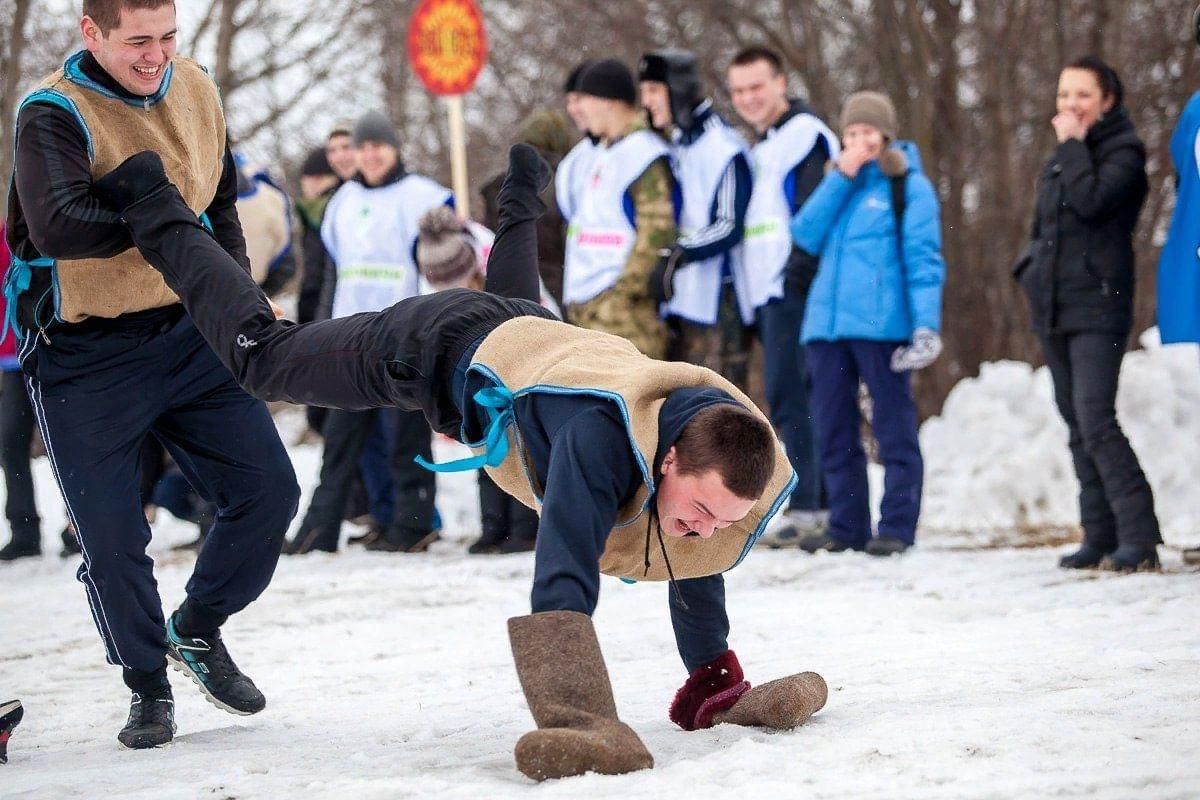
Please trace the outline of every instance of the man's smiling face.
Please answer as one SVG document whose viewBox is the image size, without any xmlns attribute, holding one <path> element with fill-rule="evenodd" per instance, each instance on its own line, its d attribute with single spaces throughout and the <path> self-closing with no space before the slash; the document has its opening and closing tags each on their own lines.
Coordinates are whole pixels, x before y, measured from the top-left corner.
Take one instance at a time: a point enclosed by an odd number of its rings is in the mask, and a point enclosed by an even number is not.
<svg viewBox="0 0 1200 800">
<path fill-rule="evenodd" d="M 173 3 L 153 9 L 122 8 L 118 25 L 105 33 L 91 17 L 84 16 L 80 22 L 85 46 L 101 66 L 119 85 L 132 94 L 142 96 L 153 95 L 159 90 L 168 65 L 176 51 L 176 13 Z"/>
</svg>

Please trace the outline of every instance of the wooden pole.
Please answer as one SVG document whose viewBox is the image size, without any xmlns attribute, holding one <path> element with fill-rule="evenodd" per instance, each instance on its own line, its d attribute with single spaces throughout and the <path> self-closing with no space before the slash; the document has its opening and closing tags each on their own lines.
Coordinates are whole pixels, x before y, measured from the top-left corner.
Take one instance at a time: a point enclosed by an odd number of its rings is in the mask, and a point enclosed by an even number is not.
<svg viewBox="0 0 1200 800">
<path fill-rule="evenodd" d="M 446 97 L 449 125 L 449 139 L 451 155 L 452 186 L 457 214 L 463 220 L 470 218 L 470 206 L 466 155 L 465 126 L 462 95 L 452 95 Z"/>
</svg>

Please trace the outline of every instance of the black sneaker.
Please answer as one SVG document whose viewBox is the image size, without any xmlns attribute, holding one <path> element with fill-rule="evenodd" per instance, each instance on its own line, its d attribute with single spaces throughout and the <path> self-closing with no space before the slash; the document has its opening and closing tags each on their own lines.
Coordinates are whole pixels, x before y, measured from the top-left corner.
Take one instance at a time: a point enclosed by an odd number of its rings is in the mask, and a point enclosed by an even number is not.
<svg viewBox="0 0 1200 800">
<path fill-rule="evenodd" d="M 426 552 L 430 544 L 441 539 L 438 531 L 423 532 L 409 529 L 390 529 L 381 537 L 365 544 L 365 550 L 380 552 L 396 552 L 419 553 Z"/>
<path fill-rule="evenodd" d="M 176 730 L 173 713 L 173 700 L 171 690 L 167 687 L 154 693 L 143 694 L 133 691 L 128 721 L 117 737 L 120 744 L 129 749 L 145 749 L 163 745 L 171 741 Z"/>
<path fill-rule="evenodd" d="M 40 542 L 36 541 L 18 541 L 14 539 L 0 549 L 0 562 L 14 561 L 21 558 L 41 556 Z"/>
<path fill-rule="evenodd" d="M 1200 547 L 1193 548 L 1187 548 L 1182 551 L 1182 559 L 1185 564 L 1194 565 L 1200 564 Z"/>
<path fill-rule="evenodd" d="M 905 552 L 911 546 L 907 543 L 894 537 L 878 537 L 873 539 L 865 546 L 865 552 L 870 555 L 883 557 L 901 554 Z"/>
<path fill-rule="evenodd" d="M 7 744 L 13 731 L 23 716 L 23 707 L 19 700 L 15 700 L 0 704 L 0 764 L 7 764 Z"/>
<path fill-rule="evenodd" d="M 1066 569 L 1094 569 L 1100 566 L 1107 553 L 1085 542 L 1074 552 L 1062 557 L 1059 562 L 1060 567 Z"/>
<path fill-rule="evenodd" d="M 837 553 L 852 550 L 851 546 L 831 537 L 827 533 L 809 534 L 801 539 L 798 544 L 799 549 L 811 554 L 821 551 Z"/>
<path fill-rule="evenodd" d="M 1116 551 L 1105 557 L 1101 564 L 1101 569 L 1123 573 L 1143 571 L 1156 571 L 1161 569 L 1156 547 L 1139 545 L 1123 545 L 1118 547 Z"/>
<path fill-rule="evenodd" d="M 267 701 L 250 678 L 241 672 L 233 662 L 221 638 L 219 630 L 201 637 L 182 636 L 176 629 L 177 611 L 168 621 L 166 631 L 166 657 L 173 667 L 187 676 L 198 686 L 209 701 L 221 709 L 240 715 L 251 715 L 264 709 Z"/>
</svg>

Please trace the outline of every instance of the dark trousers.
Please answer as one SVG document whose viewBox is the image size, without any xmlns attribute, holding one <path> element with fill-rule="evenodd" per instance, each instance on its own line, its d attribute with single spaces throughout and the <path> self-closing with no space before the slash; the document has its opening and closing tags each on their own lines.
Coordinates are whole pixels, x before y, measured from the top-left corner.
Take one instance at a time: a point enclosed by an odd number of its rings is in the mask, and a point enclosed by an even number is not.
<svg viewBox="0 0 1200 800">
<path fill-rule="evenodd" d="M 481 508 L 482 538 L 489 541 L 499 542 L 510 538 L 525 541 L 533 541 L 536 537 L 538 525 L 538 514 L 506 493 L 496 485 L 481 469 L 478 473 L 478 489 Z"/>
<path fill-rule="evenodd" d="M 364 411 L 347 411 L 333 409 L 327 414 L 323 435 L 325 444 L 320 478 L 301 526 L 301 532 L 320 531 L 316 540 L 326 549 L 337 549 L 343 514 L 367 438 L 376 430 L 378 415 L 393 415 L 395 419 L 390 464 L 395 497 L 391 519 L 379 520 L 391 532 L 419 531 L 426 534 L 432 529 L 435 486 L 435 476 L 413 462 L 416 455 L 432 460 L 431 431 L 422 414 L 414 411 L 401 412 L 394 409 L 379 409 Z"/>
<path fill-rule="evenodd" d="M 143 440 L 151 434 L 165 445 L 193 487 L 218 506 L 217 520 L 199 554 L 186 590 L 192 600 L 222 616 L 242 610 L 266 588 L 272 576 L 286 529 L 296 510 L 299 493 L 292 466 L 265 405 L 246 394 L 217 359 L 186 315 L 180 311 L 133 314 L 116 321 L 99 320 L 48 329 L 49 345 L 36 332 L 27 337 L 20 353 L 32 403 L 59 487 L 83 552 L 78 578 L 83 583 L 110 663 L 149 673 L 164 664 L 164 618 L 150 559 L 145 552 L 150 539 L 139 489 Z"/>
<path fill-rule="evenodd" d="M 810 392 L 805 349 L 800 343 L 800 333 L 805 307 L 805 298 L 785 298 L 771 301 L 757 310 L 757 325 L 764 353 L 764 371 L 765 393 L 772 423 L 782 441 L 798 481 L 789 502 L 789 510 L 817 510 L 825 507 L 819 458 L 810 409 Z"/>
<path fill-rule="evenodd" d="M 5 371 L 0 378 L 0 465 L 3 469 L 6 489 L 5 515 L 10 527 L 13 542 L 24 544 L 40 544 L 40 523 L 35 500 L 36 496 L 32 478 L 31 449 L 35 421 L 22 373 L 18 371 Z"/>
<path fill-rule="evenodd" d="M 889 360 L 898 343 L 857 340 L 810 342 L 807 346 L 808 366 L 812 381 L 811 405 L 815 421 L 830 512 L 829 536 L 859 550 L 872 538 L 867 463 L 861 439 L 862 420 L 858 405 L 859 381 L 865 383 L 872 399 L 872 427 L 886 472 L 878 536 L 898 539 L 910 545 L 914 542 L 923 488 L 923 462 L 919 448 L 917 414 L 911 393 L 909 373 L 892 372 Z"/>
<path fill-rule="evenodd" d="M 1052 378 L 1056 403 L 1069 431 L 1069 445 L 1080 486 L 1079 506 L 1085 541 L 1103 552 L 1111 552 L 1120 544 L 1152 546 L 1162 541 L 1155 512 L 1152 492 L 1138 461 L 1116 418 L 1115 402 L 1120 368 L 1124 355 L 1126 336 L 1112 333 L 1089 332 L 1040 337 Z"/>
<path fill-rule="evenodd" d="M 722 290 L 717 321 L 712 325 L 704 325 L 679 318 L 670 320 L 672 339 L 669 352 L 669 360 L 681 361 L 709 368 L 744 391 L 748 390 L 749 359 L 752 347 L 753 330 L 743 324 L 735 293 L 731 284 L 725 284 Z"/>
</svg>

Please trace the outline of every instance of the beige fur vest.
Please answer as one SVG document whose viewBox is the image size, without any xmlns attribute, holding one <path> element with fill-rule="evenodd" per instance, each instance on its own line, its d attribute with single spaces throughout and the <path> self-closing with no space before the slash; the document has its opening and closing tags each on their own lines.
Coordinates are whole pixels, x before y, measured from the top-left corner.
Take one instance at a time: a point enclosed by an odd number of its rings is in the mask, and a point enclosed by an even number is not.
<svg viewBox="0 0 1200 800">
<path fill-rule="evenodd" d="M 604 333 L 573 327 L 537 317 L 520 317 L 504 323 L 485 338 L 474 355 L 471 369 L 498 380 L 516 397 L 535 391 L 566 390 L 610 398 L 621 407 L 634 451 L 644 474 L 644 481 L 634 498 L 621 509 L 600 561 L 602 573 L 635 580 L 667 580 L 668 572 L 655 531 L 651 533 L 648 570 L 645 565 L 649 514 L 647 508 L 652 486 L 655 454 L 658 448 L 659 412 L 671 391 L 687 387 L 720 388 L 751 411 L 766 419 L 749 398 L 713 371 L 684 363 L 655 361 L 644 356 L 627 340 Z M 745 519 L 716 533 L 711 539 L 663 537 L 671 567 L 677 579 L 707 576 L 728 570 L 745 556 L 767 519 L 786 501 L 794 475 L 781 445 L 777 445 L 775 471 L 766 491 Z M 534 470 L 526 463 L 516 424 L 509 427 L 509 455 L 498 467 L 486 469 L 497 485 L 526 505 L 537 510 L 542 488 L 535 485 Z"/>
<path fill-rule="evenodd" d="M 172 61 L 167 92 L 161 100 L 134 105 L 79 84 L 61 68 L 40 84 L 40 90 L 48 90 L 67 99 L 77 111 L 91 146 L 92 177 L 99 178 L 139 151 L 153 150 L 161 156 L 168 176 L 179 189 L 186 203 L 199 215 L 213 202 L 222 172 L 226 145 L 226 128 L 216 86 L 196 62 L 178 55 Z M 159 273 L 149 266 L 134 247 L 112 258 L 61 260 L 56 263 L 59 291 L 58 316 L 71 324 L 92 317 L 113 318 L 123 314 L 171 305 L 179 299 L 168 289 Z"/>
</svg>

